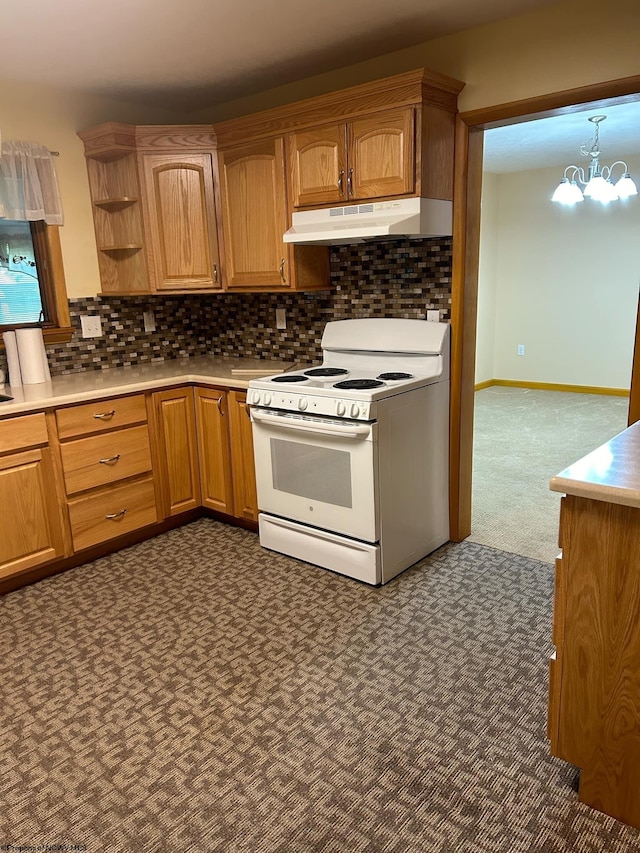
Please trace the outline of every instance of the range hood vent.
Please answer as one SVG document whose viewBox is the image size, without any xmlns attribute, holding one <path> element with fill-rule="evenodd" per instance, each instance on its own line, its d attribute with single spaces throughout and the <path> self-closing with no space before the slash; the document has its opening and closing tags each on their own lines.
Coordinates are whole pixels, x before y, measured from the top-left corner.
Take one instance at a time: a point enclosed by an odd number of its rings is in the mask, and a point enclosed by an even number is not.
<svg viewBox="0 0 640 853">
<path fill-rule="evenodd" d="M 331 208 L 294 212 L 292 218 L 292 227 L 284 234 L 283 241 L 290 243 L 336 245 L 356 243 L 393 236 L 420 237 L 452 236 L 452 201 L 415 197 L 389 201 L 357 204 Z"/>
</svg>

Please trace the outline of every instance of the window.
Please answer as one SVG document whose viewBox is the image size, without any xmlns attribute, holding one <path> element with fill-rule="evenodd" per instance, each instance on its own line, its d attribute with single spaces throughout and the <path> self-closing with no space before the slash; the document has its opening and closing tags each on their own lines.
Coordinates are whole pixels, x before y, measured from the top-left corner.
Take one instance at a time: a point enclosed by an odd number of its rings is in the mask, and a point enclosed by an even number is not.
<svg viewBox="0 0 640 853">
<path fill-rule="evenodd" d="M 63 220 L 61 203 L 51 153 L 39 144 L 20 141 L 4 141 L 1 148 L 0 165 L 0 330 L 25 325 L 41 325 L 47 342 L 59 342 L 71 340 L 71 331 L 58 229 Z"/>
<path fill-rule="evenodd" d="M 30 224 L 27 222 L 0 220 L 0 326 L 8 326 L 38 323 L 45 321 L 39 278 Z"/>
<path fill-rule="evenodd" d="M 27 222 L 4 220 L 0 219 L 0 330 L 23 325 L 41 324 L 46 342 L 61 342 L 71 340 L 70 320 L 58 230 L 57 226 L 47 226 L 43 221 Z"/>
</svg>

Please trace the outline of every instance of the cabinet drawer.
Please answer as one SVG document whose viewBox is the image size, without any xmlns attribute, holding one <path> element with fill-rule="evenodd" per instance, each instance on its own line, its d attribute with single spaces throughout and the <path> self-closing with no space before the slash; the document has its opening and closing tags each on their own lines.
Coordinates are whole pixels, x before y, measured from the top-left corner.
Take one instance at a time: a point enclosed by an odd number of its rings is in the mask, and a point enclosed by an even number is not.
<svg viewBox="0 0 640 853">
<path fill-rule="evenodd" d="M 63 439 L 100 432 L 110 429 L 133 424 L 146 422 L 146 407 L 144 395 L 140 394 L 132 396 L 93 402 L 58 410 L 56 414 L 59 439 Z"/>
<path fill-rule="evenodd" d="M 42 412 L 35 414 L 12 418 L 0 421 L 0 453 L 13 451 L 40 445 L 47 444 L 48 439 L 45 416 Z"/>
<path fill-rule="evenodd" d="M 151 524 L 157 521 L 155 494 L 153 481 L 151 477 L 142 480 L 109 487 L 91 495 L 75 499 L 69 502 L 69 512 L 74 548 L 78 551 Z"/>
<path fill-rule="evenodd" d="M 78 439 L 61 445 L 61 451 L 66 489 L 68 495 L 145 473 L 151 470 L 151 457 L 147 424 Z"/>
</svg>

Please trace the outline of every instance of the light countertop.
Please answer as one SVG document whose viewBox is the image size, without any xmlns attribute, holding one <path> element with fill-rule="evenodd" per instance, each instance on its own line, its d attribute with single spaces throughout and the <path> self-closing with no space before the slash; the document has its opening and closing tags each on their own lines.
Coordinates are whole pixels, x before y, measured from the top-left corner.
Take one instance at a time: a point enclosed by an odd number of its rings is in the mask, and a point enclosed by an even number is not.
<svg viewBox="0 0 640 853">
<path fill-rule="evenodd" d="M 551 479 L 549 486 L 552 491 L 633 507 L 640 507 L 640 422 L 636 422 L 608 442 L 573 464 Z"/>
<path fill-rule="evenodd" d="M 0 387 L 0 391 L 13 396 L 13 400 L 0 403 L 0 417 L 13 415 L 96 399 L 190 383 L 217 386 L 233 389 L 246 389 L 251 378 L 283 372 L 295 366 L 294 362 L 259 359 L 235 358 L 225 358 L 217 356 L 202 356 L 190 358 L 169 360 L 128 367 L 117 367 L 53 377 L 50 382 L 13 388 L 9 386 Z"/>
</svg>

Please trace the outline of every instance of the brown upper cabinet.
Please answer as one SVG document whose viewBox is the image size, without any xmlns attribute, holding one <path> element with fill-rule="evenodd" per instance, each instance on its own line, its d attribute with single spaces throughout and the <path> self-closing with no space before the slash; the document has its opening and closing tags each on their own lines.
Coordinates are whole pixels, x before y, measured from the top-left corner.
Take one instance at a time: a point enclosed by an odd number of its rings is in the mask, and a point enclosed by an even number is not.
<svg viewBox="0 0 640 853">
<path fill-rule="evenodd" d="M 445 200 L 453 200 L 454 133 L 458 94 L 465 84 L 438 73 L 421 69 L 212 125 L 174 126 L 138 126 L 110 123 L 79 133 L 85 146 L 103 291 L 119 293 L 213 291 L 272 291 L 315 290 L 329 287 L 329 249 L 325 246 L 285 244 L 283 238 L 295 209 L 416 195 Z"/>
<path fill-rule="evenodd" d="M 325 125 L 291 134 L 289 138 L 291 171 L 292 202 L 295 207 L 312 206 L 409 195 L 415 192 L 415 178 L 416 162 L 414 152 L 415 137 L 414 130 L 415 108 L 408 107 L 397 110 L 389 110 L 339 124 Z"/>
<path fill-rule="evenodd" d="M 143 155 L 142 162 L 151 246 L 149 262 L 153 265 L 153 279 L 157 290 L 221 289 L 222 284 L 216 211 L 214 198 L 213 159 L 210 153 L 203 154 Z"/>
<path fill-rule="evenodd" d="M 243 145 L 220 148 L 218 155 L 221 181 L 222 213 L 225 246 L 226 286 L 228 290 L 310 290 L 327 288 L 329 284 L 329 258 L 327 246 L 292 246 L 284 243 L 283 236 L 289 225 L 285 169 L 285 144 L 282 136 L 247 143 Z"/>
<path fill-rule="evenodd" d="M 84 140 L 103 292 L 130 293 L 163 291 L 222 290 L 223 278 L 219 248 L 220 234 L 217 212 L 219 201 L 217 194 L 217 160 L 215 156 L 215 137 L 210 126 L 134 126 L 115 123 L 108 123 L 78 134 Z"/>
</svg>

